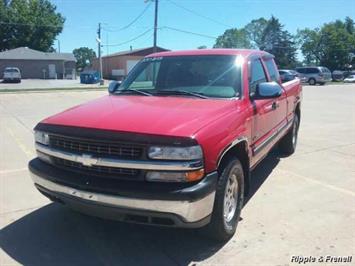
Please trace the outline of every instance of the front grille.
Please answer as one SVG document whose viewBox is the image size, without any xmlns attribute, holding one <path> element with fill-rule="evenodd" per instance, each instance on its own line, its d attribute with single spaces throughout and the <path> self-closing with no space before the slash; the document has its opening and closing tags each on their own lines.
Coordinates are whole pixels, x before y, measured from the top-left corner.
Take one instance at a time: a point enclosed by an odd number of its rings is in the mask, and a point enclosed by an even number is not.
<svg viewBox="0 0 355 266">
<path fill-rule="evenodd" d="M 83 153 L 87 153 L 95 155 L 99 157 L 108 156 L 113 156 L 118 159 L 141 159 L 143 155 L 144 147 L 143 145 L 126 143 L 116 142 L 110 142 L 91 140 L 73 138 L 54 135 L 50 135 L 50 146 L 54 148 L 67 151 L 81 154 Z"/>
<path fill-rule="evenodd" d="M 127 180 L 137 180 L 141 179 L 141 171 L 137 169 L 130 169 L 120 168 L 101 166 L 86 166 L 80 163 L 67 160 L 55 157 L 51 157 L 52 163 L 56 166 L 65 170 L 77 172 L 83 174 L 87 174 L 92 175 L 99 176 L 103 178 L 109 178 Z"/>
</svg>

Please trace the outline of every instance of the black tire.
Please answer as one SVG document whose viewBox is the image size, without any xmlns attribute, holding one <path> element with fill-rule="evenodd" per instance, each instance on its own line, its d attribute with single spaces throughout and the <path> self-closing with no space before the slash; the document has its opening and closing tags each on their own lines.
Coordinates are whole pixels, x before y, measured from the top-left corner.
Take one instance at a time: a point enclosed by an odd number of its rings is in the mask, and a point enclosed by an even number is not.
<svg viewBox="0 0 355 266">
<path fill-rule="evenodd" d="M 287 155 L 290 155 L 294 153 L 296 149 L 297 143 L 298 134 L 299 124 L 299 118 L 297 114 L 295 114 L 294 117 L 293 123 L 290 129 L 286 135 L 280 140 L 279 144 L 279 148 L 281 152 Z"/>
<path fill-rule="evenodd" d="M 214 206 L 210 224 L 205 227 L 204 233 L 210 238 L 219 241 L 225 241 L 231 238 L 235 232 L 239 221 L 244 199 L 244 174 L 241 162 L 236 157 L 232 157 L 221 167 L 221 171 L 217 185 Z M 233 184 L 232 179 L 237 181 L 237 186 L 233 190 L 226 187 L 231 188 L 229 184 Z M 225 217 L 225 206 L 229 206 L 228 210 L 226 213 L 230 215 Z M 228 196 L 233 195 L 233 200 Z M 231 203 L 230 206 L 225 200 Z"/>
<path fill-rule="evenodd" d="M 313 86 L 316 85 L 316 80 L 314 78 L 310 78 L 308 81 L 309 85 Z"/>
</svg>

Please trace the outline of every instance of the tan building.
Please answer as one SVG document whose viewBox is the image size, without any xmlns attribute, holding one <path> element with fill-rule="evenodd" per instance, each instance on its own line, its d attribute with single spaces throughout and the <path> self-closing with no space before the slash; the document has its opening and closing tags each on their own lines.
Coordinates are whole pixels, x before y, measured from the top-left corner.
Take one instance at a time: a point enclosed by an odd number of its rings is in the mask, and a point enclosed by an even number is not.
<svg viewBox="0 0 355 266">
<path fill-rule="evenodd" d="M 109 55 L 103 56 L 102 59 L 103 77 L 106 79 L 114 79 L 119 80 L 126 76 L 128 73 L 141 59 L 150 54 L 153 53 L 153 47 L 147 47 L 149 48 L 136 49 L 114 53 Z M 92 68 L 99 71 L 99 60 L 94 58 Z M 168 49 L 160 48 L 162 47 L 157 47 L 157 52 L 169 51 Z"/>
<path fill-rule="evenodd" d="M 76 77 L 75 67 L 76 65 L 76 59 L 72 53 L 48 53 L 35 50 L 25 47 L 20 47 L 10 50 L 0 52 L 0 80 L 2 77 L 2 73 L 6 67 L 16 67 L 20 69 L 22 78 L 27 79 L 72 79 Z"/>
</svg>

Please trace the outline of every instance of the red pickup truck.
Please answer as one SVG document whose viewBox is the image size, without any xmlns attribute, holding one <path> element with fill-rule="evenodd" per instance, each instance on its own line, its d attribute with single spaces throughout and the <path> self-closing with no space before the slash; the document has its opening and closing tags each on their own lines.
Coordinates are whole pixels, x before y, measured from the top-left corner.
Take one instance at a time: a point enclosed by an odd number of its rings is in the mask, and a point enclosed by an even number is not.
<svg viewBox="0 0 355 266">
<path fill-rule="evenodd" d="M 166 52 L 149 55 L 139 62 L 121 84 L 112 83 L 109 88 L 109 95 L 75 107 L 45 119 L 35 126 L 35 146 L 38 157 L 28 163 L 31 175 L 37 189 L 51 200 L 61 203 L 86 214 L 132 222 L 168 226 L 196 228 L 203 227 L 212 237 L 223 240 L 230 238 L 235 232 L 243 204 L 243 200 L 249 189 L 251 171 L 268 153 L 276 143 L 284 153 L 291 154 L 295 151 L 301 115 L 300 103 L 302 90 L 299 78 L 282 84 L 272 55 L 263 51 L 226 49 L 205 50 Z"/>
</svg>

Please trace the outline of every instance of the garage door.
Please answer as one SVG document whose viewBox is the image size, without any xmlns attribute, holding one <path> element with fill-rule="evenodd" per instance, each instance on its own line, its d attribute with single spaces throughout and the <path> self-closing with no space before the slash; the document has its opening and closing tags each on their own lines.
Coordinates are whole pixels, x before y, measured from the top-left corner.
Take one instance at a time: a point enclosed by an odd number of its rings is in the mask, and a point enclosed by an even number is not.
<svg viewBox="0 0 355 266">
<path fill-rule="evenodd" d="M 126 62 L 127 66 L 126 64 L 127 74 L 131 71 L 131 69 L 140 61 L 138 60 L 127 60 L 127 64 Z"/>
</svg>

